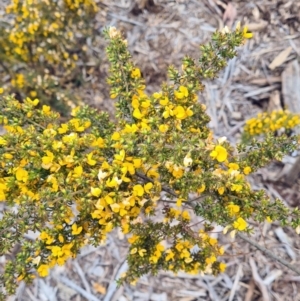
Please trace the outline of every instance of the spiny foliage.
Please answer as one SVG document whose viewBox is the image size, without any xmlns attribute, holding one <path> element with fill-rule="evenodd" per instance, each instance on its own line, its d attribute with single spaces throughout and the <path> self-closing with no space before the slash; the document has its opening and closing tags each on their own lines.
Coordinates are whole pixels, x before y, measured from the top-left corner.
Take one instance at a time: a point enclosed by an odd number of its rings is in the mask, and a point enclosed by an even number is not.
<svg viewBox="0 0 300 301">
<path fill-rule="evenodd" d="M 290 210 L 279 200 L 271 201 L 264 191 L 253 191 L 246 176 L 274 159 L 278 160 L 297 147 L 298 136 L 274 136 L 270 134 L 261 141 L 253 139 L 247 144 L 240 144 L 234 147 L 225 138 L 215 139 L 208 126 L 209 118 L 205 111 L 205 105 L 198 102 L 197 94 L 203 90 L 202 80 L 215 78 L 220 70 L 226 66 L 226 60 L 236 55 L 236 47 L 240 46 L 251 35 L 238 27 L 235 31 L 214 32 L 211 43 L 201 46 L 201 56 L 198 62 L 188 56 L 183 59 L 181 72 L 172 66 L 168 71 L 172 84 L 162 84 L 161 91 L 148 95 L 145 91 L 145 82 L 138 67 L 134 65 L 127 49 L 127 42 L 115 28 L 108 28 L 104 34 L 108 40 L 107 55 L 111 65 L 108 83 L 111 87 L 111 97 L 117 99 L 116 123 L 110 123 L 108 115 L 85 106 L 74 109 L 70 120 L 61 123 L 58 113 L 53 112 L 48 105 L 40 105 L 38 99 L 28 98 L 21 104 L 12 97 L 5 97 L 1 100 L 0 121 L 7 132 L 0 138 L 0 199 L 6 206 L 0 224 L 1 255 L 8 254 L 17 243 L 20 248 L 15 260 L 8 261 L 1 279 L 3 293 L 12 294 L 20 280 L 30 282 L 36 275 L 47 276 L 51 267 L 64 264 L 68 258 L 76 257 L 82 247 L 87 244 L 100 245 L 114 228 L 120 228 L 124 234 L 129 235 L 128 272 L 119 280 L 134 283 L 142 275 L 148 273 L 157 274 L 160 270 L 183 271 L 195 274 L 200 272 L 216 274 L 225 270 L 226 265 L 217 259 L 222 257 L 224 250 L 210 233 L 218 223 L 233 235 L 238 231 L 252 232 L 248 219 L 260 222 L 275 220 L 298 229 L 300 224 L 299 210 Z M 35 241 L 26 240 L 25 235 L 29 230 L 40 233 Z"/>
</svg>

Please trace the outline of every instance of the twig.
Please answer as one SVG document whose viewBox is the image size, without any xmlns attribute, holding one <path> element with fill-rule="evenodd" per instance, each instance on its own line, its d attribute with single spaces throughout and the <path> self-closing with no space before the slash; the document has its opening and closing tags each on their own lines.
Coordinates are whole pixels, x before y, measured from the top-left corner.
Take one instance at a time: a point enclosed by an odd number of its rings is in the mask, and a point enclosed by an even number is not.
<svg viewBox="0 0 300 301">
<path fill-rule="evenodd" d="M 69 287 L 73 289 L 79 293 L 81 295 L 88 300 L 93 301 L 99 301 L 99 299 L 95 296 L 83 289 L 67 278 L 63 276 L 61 276 L 60 275 L 59 280 Z"/>
<path fill-rule="evenodd" d="M 248 288 L 248 290 L 245 297 L 245 301 L 251 301 L 252 299 L 252 297 L 254 292 L 255 286 L 254 280 L 252 279 Z"/>
<path fill-rule="evenodd" d="M 81 267 L 78 262 L 78 261 L 75 260 L 74 263 L 74 267 L 76 268 L 77 272 L 80 277 L 83 284 L 85 288 L 88 293 L 91 293 L 91 290 L 89 284 Z"/>
<path fill-rule="evenodd" d="M 116 281 L 111 281 L 109 287 L 108 287 L 106 295 L 103 301 L 108 301 L 112 300 L 112 298 L 117 290 L 118 286 Z M 114 279 L 119 279 L 124 272 L 128 269 L 128 264 L 126 260 L 124 260 L 118 268 L 115 274 Z"/>
<path fill-rule="evenodd" d="M 242 274 L 242 266 L 243 265 L 239 264 L 237 274 L 236 272 L 236 276 L 234 282 L 234 283 L 231 289 L 230 294 L 228 301 L 232 301 L 236 292 L 238 289 L 239 281 Z"/>
<path fill-rule="evenodd" d="M 299 275 L 300 275 L 300 270 L 293 265 L 289 263 L 285 260 L 273 254 L 273 253 L 251 239 L 242 233 L 239 232 L 237 235 L 238 236 L 265 254 L 271 258 L 275 260 L 288 268 L 292 270 Z"/>
<path fill-rule="evenodd" d="M 263 282 L 263 281 L 258 273 L 257 268 L 255 262 L 253 258 L 250 258 L 249 261 L 252 271 L 253 278 L 256 284 L 259 288 L 262 294 L 263 300 L 266 301 L 271 301 L 270 296 L 270 295 L 266 286 Z"/>
</svg>

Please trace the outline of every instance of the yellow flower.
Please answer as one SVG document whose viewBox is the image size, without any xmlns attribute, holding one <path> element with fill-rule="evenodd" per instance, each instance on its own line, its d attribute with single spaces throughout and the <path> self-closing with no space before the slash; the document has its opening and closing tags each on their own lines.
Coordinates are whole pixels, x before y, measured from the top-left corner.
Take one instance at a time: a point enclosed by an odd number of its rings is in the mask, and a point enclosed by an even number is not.
<svg viewBox="0 0 300 301">
<path fill-rule="evenodd" d="M 74 178 L 80 178 L 82 176 L 83 170 L 82 166 L 78 166 L 74 168 L 73 175 Z"/>
<path fill-rule="evenodd" d="M 144 185 L 144 189 L 146 193 L 150 193 L 151 188 L 152 190 L 153 184 L 154 183 L 149 182 L 148 183 Z"/>
<path fill-rule="evenodd" d="M 30 104 L 34 106 L 37 106 L 39 102 L 39 100 L 37 99 L 31 100 L 28 96 L 25 101 Z"/>
<path fill-rule="evenodd" d="M 120 140 L 120 136 L 121 138 L 120 133 L 116 132 L 114 132 L 111 139 L 114 141 L 116 141 Z"/>
<path fill-rule="evenodd" d="M 219 266 L 220 272 L 223 273 L 226 269 L 226 264 L 222 262 L 219 264 Z"/>
<path fill-rule="evenodd" d="M 187 211 L 183 211 L 181 215 L 183 219 L 189 221 L 191 219 L 189 213 Z"/>
<path fill-rule="evenodd" d="M 223 162 L 227 159 L 228 153 L 227 155 L 227 150 L 223 147 L 219 145 L 217 145 L 214 149 L 210 154 L 210 155 L 213 159 L 217 159 L 218 162 Z"/>
<path fill-rule="evenodd" d="M 91 153 L 87 155 L 87 163 L 92 166 L 93 166 L 97 163 L 96 160 L 94 160 L 92 159 L 93 153 L 92 151 Z"/>
<path fill-rule="evenodd" d="M 53 247 L 49 247 L 47 248 L 51 248 L 51 252 L 54 257 L 60 257 L 64 255 L 64 253 L 61 248 L 62 247 L 56 246 L 51 246 Z"/>
<path fill-rule="evenodd" d="M 159 101 L 160 105 L 165 106 L 169 103 L 169 101 L 168 97 L 165 97 L 163 98 Z"/>
<path fill-rule="evenodd" d="M 39 276 L 44 277 L 48 276 L 49 272 L 49 266 L 44 264 L 40 265 L 38 269 L 37 270 L 37 271 L 39 275 Z"/>
<path fill-rule="evenodd" d="M 228 166 L 231 170 L 238 170 L 239 169 L 239 165 L 236 163 L 229 163 Z"/>
<path fill-rule="evenodd" d="M 268 217 L 267 215 L 266 220 L 268 223 L 272 223 L 272 220 L 269 215 Z"/>
<path fill-rule="evenodd" d="M 141 76 L 141 72 L 139 68 L 133 68 L 131 72 L 131 77 L 134 78 L 140 78 Z"/>
<path fill-rule="evenodd" d="M 116 160 L 121 161 L 123 162 L 125 158 L 125 150 L 121 150 L 119 154 L 115 154 L 115 156 L 114 156 Z"/>
<path fill-rule="evenodd" d="M 7 141 L 2 137 L 0 137 L 0 145 L 6 145 L 7 143 Z"/>
<path fill-rule="evenodd" d="M 169 126 L 165 124 L 163 124 L 159 126 L 159 131 L 163 133 L 167 132 L 169 128 Z"/>
<path fill-rule="evenodd" d="M 247 223 L 243 218 L 239 217 L 233 224 L 233 226 L 234 228 L 239 230 L 242 231 L 246 229 L 247 225 Z"/>
<path fill-rule="evenodd" d="M 232 191 L 240 192 L 242 190 L 243 186 L 239 184 L 232 184 L 230 190 L 231 188 L 231 192 Z"/>
<path fill-rule="evenodd" d="M 211 255 L 208 259 L 207 257 L 205 261 L 206 263 L 207 264 L 212 264 L 217 260 L 215 256 L 216 255 Z"/>
<path fill-rule="evenodd" d="M 42 157 L 42 167 L 45 169 L 49 169 L 52 165 L 53 160 L 54 158 L 54 154 L 52 152 L 48 151 L 46 151 L 46 156 Z"/>
<path fill-rule="evenodd" d="M 139 236 L 135 235 L 131 236 L 133 237 L 128 238 L 128 242 L 131 244 L 132 244 L 139 239 Z"/>
<path fill-rule="evenodd" d="M 225 188 L 223 187 L 219 187 L 218 189 L 218 193 L 221 195 L 223 195 L 225 191 Z"/>
<path fill-rule="evenodd" d="M 245 175 L 249 175 L 247 174 L 251 173 L 252 170 L 251 167 L 247 166 L 248 167 L 245 167 L 243 171 Z"/>
<path fill-rule="evenodd" d="M 22 168 L 18 168 L 16 172 L 16 178 L 18 181 L 26 183 L 28 179 L 28 172 L 24 169 Z"/>
<path fill-rule="evenodd" d="M 49 115 L 50 114 L 51 110 L 50 106 L 44 105 L 43 104 L 42 110 L 45 115 Z"/>
<path fill-rule="evenodd" d="M 211 246 L 215 246 L 217 243 L 218 242 L 216 238 L 210 237 L 209 239 L 209 243 Z"/>
<path fill-rule="evenodd" d="M 205 183 L 204 185 L 203 183 L 199 189 L 197 189 L 198 194 L 199 193 L 201 193 L 205 191 L 206 187 Z"/>
<path fill-rule="evenodd" d="M 178 198 L 176 202 L 176 206 L 181 207 L 182 205 L 182 201 L 184 201 L 184 199 L 182 198 Z"/>
<path fill-rule="evenodd" d="M 138 131 L 138 128 L 136 124 L 131 124 L 133 125 L 126 124 L 125 127 L 124 132 L 129 133 L 134 133 Z"/>
<path fill-rule="evenodd" d="M 61 124 L 61 126 L 58 130 L 59 134 L 63 134 L 67 132 L 68 130 L 68 125 L 66 124 Z"/>
<path fill-rule="evenodd" d="M 165 252 L 169 255 L 166 256 L 166 261 L 169 261 L 174 258 L 175 254 L 172 250 L 168 249 L 170 250 L 168 250 Z"/>
<path fill-rule="evenodd" d="M 143 196 L 144 192 L 144 187 L 143 189 L 142 185 L 138 184 L 134 186 L 133 189 L 133 195 L 138 196 Z"/>
<path fill-rule="evenodd" d="M 47 245 L 49 245 L 53 243 L 54 239 L 54 238 L 49 235 L 44 231 L 42 231 L 40 235 L 40 239 L 45 241 Z"/>
<path fill-rule="evenodd" d="M 227 207 L 228 212 L 229 210 L 229 214 L 230 216 L 234 216 L 240 211 L 240 207 L 237 205 L 233 204 L 229 204 Z"/>
<path fill-rule="evenodd" d="M 143 257 L 146 252 L 147 252 L 146 249 L 140 249 L 138 252 L 141 257 Z"/>
<path fill-rule="evenodd" d="M 137 248 L 133 248 L 130 252 L 131 256 L 132 255 L 137 253 Z"/>
<path fill-rule="evenodd" d="M 133 112 L 133 117 L 135 117 L 137 119 L 142 119 L 143 116 L 141 112 L 137 107 Z"/>
<path fill-rule="evenodd" d="M 91 194 L 94 196 L 99 197 L 101 193 L 102 192 L 100 188 L 95 188 L 91 187 Z"/>
<path fill-rule="evenodd" d="M 174 94 L 177 99 L 181 99 L 188 96 L 189 94 L 188 89 L 184 86 L 180 86 L 178 91 L 175 91 Z"/>
<path fill-rule="evenodd" d="M 138 158 L 137 159 L 133 159 L 133 164 L 135 168 L 140 168 L 142 164 L 142 160 Z"/>
<path fill-rule="evenodd" d="M 243 29 L 243 36 L 245 39 L 249 39 L 253 37 L 253 33 L 246 32 L 248 31 L 248 27 L 246 25 Z"/>
<path fill-rule="evenodd" d="M 72 226 L 72 235 L 77 235 L 81 233 L 83 228 L 81 225 L 79 228 L 75 222 Z"/>
</svg>

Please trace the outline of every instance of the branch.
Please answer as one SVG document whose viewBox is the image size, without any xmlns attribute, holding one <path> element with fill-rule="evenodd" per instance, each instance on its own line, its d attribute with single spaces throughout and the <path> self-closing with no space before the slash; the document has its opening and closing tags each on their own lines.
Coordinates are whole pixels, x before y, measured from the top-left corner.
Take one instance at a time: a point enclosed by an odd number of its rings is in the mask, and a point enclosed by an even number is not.
<svg viewBox="0 0 300 301">
<path fill-rule="evenodd" d="M 244 234 L 238 231 L 237 235 L 242 239 L 249 243 L 251 245 L 265 254 L 269 257 L 275 260 L 285 266 L 299 275 L 300 275 L 300 270 L 285 260 L 273 254 L 273 253 L 254 241 L 249 238 Z M 169 187 L 162 185 L 162 190 L 168 193 L 174 197 L 178 197 L 176 193 Z M 152 179 L 143 174 L 139 172 L 136 172 L 136 175 L 142 179 L 146 181 L 154 182 Z M 195 200 L 188 199 L 188 204 L 193 208 L 196 206 L 190 202 L 194 201 Z"/>
<path fill-rule="evenodd" d="M 300 270 L 285 260 L 279 257 L 278 257 L 264 247 L 254 241 L 248 237 L 244 234 L 240 232 L 236 234 L 240 237 L 240 238 L 244 240 L 254 247 L 262 252 L 271 258 L 275 260 L 285 266 L 299 275 L 300 275 Z"/>
</svg>

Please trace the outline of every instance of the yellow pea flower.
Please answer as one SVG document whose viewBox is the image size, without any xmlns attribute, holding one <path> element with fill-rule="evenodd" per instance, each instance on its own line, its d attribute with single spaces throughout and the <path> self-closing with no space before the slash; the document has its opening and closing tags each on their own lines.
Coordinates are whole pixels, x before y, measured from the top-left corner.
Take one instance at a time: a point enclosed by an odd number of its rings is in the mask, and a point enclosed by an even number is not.
<svg viewBox="0 0 300 301">
<path fill-rule="evenodd" d="M 247 166 L 243 169 L 244 174 L 247 175 L 250 173 L 251 173 L 252 170 L 251 167 Z"/>
<path fill-rule="evenodd" d="M 51 111 L 51 110 L 50 106 L 44 105 L 43 104 L 42 111 L 45 115 L 49 115 Z"/>
<path fill-rule="evenodd" d="M 181 215 L 183 219 L 189 221 L 191 218 L 188 212 L 187 211 L 183 211 Z"/>
<path fill-rule="evenodd" d="M 141 72 L 139 68 L 133 68 L 131 72 L 131 77 L 134 78 L 140 78 L 141 76 Z"/>
<path fill-rule="evenodd" d="M 229 214 L 230 216 L 234 216 L 240 211 L 240 207 L 237 205 L 233 204 L 229 204 L 227 207 L 228 212 L 229 210 Z"/>
<path fill-rule="evenodd" d="M 159 126 L 159 131 L 163 133 L 167 132 L 169 128 L 169 126 L 165 124 L 163 124 Z"/>
<path fill-rule="evenodd" d="M 130 252 L 131 256 L 132 255 L 137 253 L 137 248 L 133 248 Z"/>
<path fill-rule="evenodd" d="M 137 119 L 142 119 L 143 116 L 141 112 L 137 107 L 133 112 L 133 117 L 135 117 Z"/>
<path fill-rule="evenodd" d="M 222 262 L 219 264 L 219 266 L 220 272 L 223 273 L 226 269 L 226 264 Z"/>
<path fill-rule="evenodd" d="M 44 277 L 48 276 L 49 272 L 49 266 L 44 264 L 40 265 L 38 269 L 37 270 L 37 271 L 39 275 L 39 276 Z"/>
<path fill-rule="evenodd" d="M 241 217 L 240 217 L 233 223 L 233 227 L 238 230 L 242 231 L 246 229 L 247 225 L 247 222 Z"/>
<path fill-rule="evenodd" d="M 177 99 L 181 99 L 188 96 L 189 94 L 188 89 L 184 86 L 180 86 L 178 90 L 179 91 L 175 91 L 174 94 Z"/>
<path fill-rule="evenodd" d="M 68 125 L 66 124 L 61 124 L 60 128 L 58 130 L 59 134 L 63 134 L 67 132 L 68 130 Z"/>
<path fill-rule="evenodd" d="M 87 155 L 87 163 L 91 166 L 97 165 L 95 164 L 97 163 L 96 160 L 92 159 L 93 153 L 92 151 L 91 153 Z"/>
<path fill-rule="evenodd" d="M 219 187 L 218 189 L 218 193 L 221 195 L 223 195 L 225 191 L 225 188 L 223 187 Z"/>
<path fill-rule="evenodd" d="M 146 193 L 150 193 L 150 191 L 153 187 L 153 183 L 151 182 L 148 183 L 144 185 L 144 189 Z"/>
<path fill-rule="evenodd" d="M 80 178 L 82 176 L 83 170 L 82 166 L 78 166 L 74 168 L 73 175 L 74 178 Z"/>
<path fill-rule="evenodd" d="M 6 145 L 7 143 L 7 141 L 2 137 L 0 137 L 0 145 Z"/>
<path fill-rule="evenodd" d="M 112 140 L 115 141 L 116 141 L 120 140 L 120 136 L 121 138 L 120 133 L 116 132 L 114 132 L 112 136 Z"/>
<path fill-rule="evenodd" d="M 81 233 L 83 228 L 81 225 L 79 228 L 75 222 L 72 226 L 72 235 L 77 235 Z"/>
<path fill-rule="evenodd" d="M 102 192 L 100 188 L 95 188 L 91 187 L 91 194 L 94 196 L 99 197 L 101 193 Z"/>
<path fill-rule="evenodd" d="M 143 196 L 144 192 L 144 187 L 143 189 L 142 185 L 138 184 L 134 186 L 133 189 L 133 195 L 138 196 Z"/>
<path fill-rule="evenodd" d="M 18 168 L 16 172 L 16 178 L 18 181 L 26 183 L 28 179 L 28 172 L 24 169 L 22 168 Z"/>
<path fill-rule="evenodd" d="M 227 159 L 228 153 L 227 155 L 227 150 L 223 147 L 221 145 L 217 145 L 214 149 L 210 154 L 210 155 L 213 159 L 217 159 L 218 162 L 223 162 Z"/>
<path fill-rule="evenodd" d="M 245 26 L 243 29 L 243 36 L 245 39 L 249 39 L 253 37 L 253 33 L 248 32 L 248 26 Z"/>
</svg>

